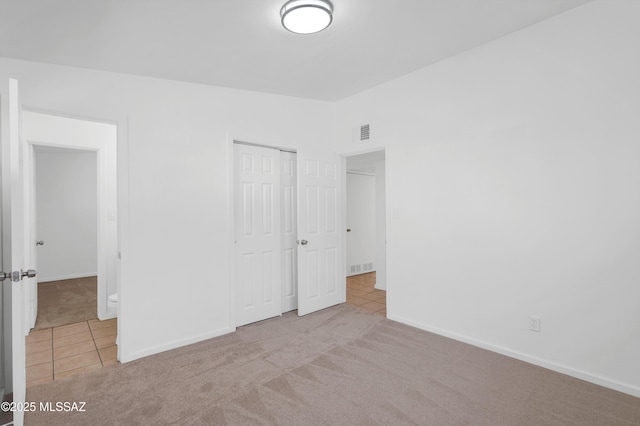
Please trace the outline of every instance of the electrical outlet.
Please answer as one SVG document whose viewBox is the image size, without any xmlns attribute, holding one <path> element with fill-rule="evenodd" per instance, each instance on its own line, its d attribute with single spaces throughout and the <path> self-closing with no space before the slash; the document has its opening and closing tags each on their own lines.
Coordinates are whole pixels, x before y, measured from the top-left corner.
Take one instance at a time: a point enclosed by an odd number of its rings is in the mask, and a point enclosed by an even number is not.
<svg viewBox="0 0 640 426">
<path fill-rule="evenodd" d="M 540 332 L 540 317 L 532 316 L 530 316 L 529 319 L 529 328 L 531 331 Z"/>
</svg>

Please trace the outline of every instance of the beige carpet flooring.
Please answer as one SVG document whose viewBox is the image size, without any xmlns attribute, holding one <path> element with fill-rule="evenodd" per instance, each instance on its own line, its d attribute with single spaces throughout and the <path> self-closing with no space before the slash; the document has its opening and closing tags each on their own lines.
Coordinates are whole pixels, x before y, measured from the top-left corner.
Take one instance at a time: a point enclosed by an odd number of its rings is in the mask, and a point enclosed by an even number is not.
<svg viewBox="0 0 640 426">
<path fill-rule="evenodd" d="M 382 315 L 351 306 L 341 305 L 300 318 L 293 312 L 277 318 L 239 328 L 237 332 L 128 363 L 111 366 L 98 371 L 33 387 L 27 390 L 27 401 L 49 401 L 86 402 L 85 412 L 26 412 L 26 425 L 281 425 L 640 425 L 640 399 L 385 319 Z"/>
<path fill-rule="evenodd" d="M 97 301 L 96 297 L 97 285 L 97 277 L 82 278 L 38 283 L 38 312 L 35 329 L 45 329 L 79 322 L 97 318 Z"/>
</svg>

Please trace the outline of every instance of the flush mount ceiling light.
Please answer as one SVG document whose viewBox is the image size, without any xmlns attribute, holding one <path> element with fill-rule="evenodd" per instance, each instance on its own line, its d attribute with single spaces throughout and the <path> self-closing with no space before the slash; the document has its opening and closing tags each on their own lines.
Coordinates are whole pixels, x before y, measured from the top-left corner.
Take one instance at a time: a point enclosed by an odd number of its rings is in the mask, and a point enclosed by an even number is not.
<svg viewBox="0 0 640 426">
<path fill-rule="evenodd" d="M 282 7 L 280 12 L 282 25 L 289 31 L 300 34 L 312 34 L 323 30 L 331 24 L 333 8 L 331 3 L 327 0 L 290 0 Z"/>
</svg>

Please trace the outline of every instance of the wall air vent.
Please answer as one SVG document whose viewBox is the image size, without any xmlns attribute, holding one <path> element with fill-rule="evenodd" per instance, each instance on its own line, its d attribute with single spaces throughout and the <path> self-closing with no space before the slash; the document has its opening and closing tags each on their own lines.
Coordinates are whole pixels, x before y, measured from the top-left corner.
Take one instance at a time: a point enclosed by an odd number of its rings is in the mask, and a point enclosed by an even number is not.
<svg viewBox="0 0 640 426">
<path fill-rule="evenodd" d="M 357 275 L 375 270 L 373 262 L 367 262 L 369 263 L 350 265 L 349 267 L 349 271 L 347 275 L 350 276 Z"/>
<path fill-rule="evenodd" d="M 370 138 L 370 125 L 368 124 L 364 125 L 363 124 L 360 128 L 360 140 L 362 141 L 371 139 Z"/>
</svg>

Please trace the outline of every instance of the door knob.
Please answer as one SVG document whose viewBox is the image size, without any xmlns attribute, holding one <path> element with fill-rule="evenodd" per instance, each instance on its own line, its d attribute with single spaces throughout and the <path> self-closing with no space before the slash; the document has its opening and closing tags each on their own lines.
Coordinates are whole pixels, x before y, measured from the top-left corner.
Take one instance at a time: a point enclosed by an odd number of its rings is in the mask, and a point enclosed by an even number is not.
<svg viewBox="0 0 640 426">
<path fill-rule="evenodd" d="M 307 245 L 308 243 L 308 241 L 303 239 L 303 240 L 300 241 L 300 244 L 303 245 Z"/>
<path fill-rule="evenodd" d="M 44 241 L 40 240 L 42 241 L 36 241 L 36 246 L 40 246 L 44 245 Z"/>
<path fill-rule="evenodd" d="M 4 281 L 6 279 L 10 279 L 11 274 L 10 273 L 0 272 L 0 282 Z"/>
</svg>

